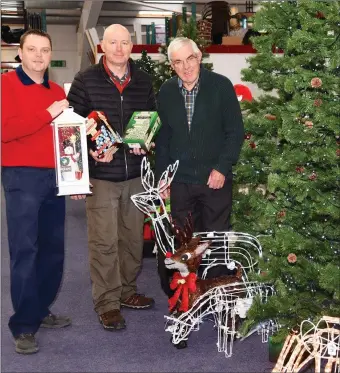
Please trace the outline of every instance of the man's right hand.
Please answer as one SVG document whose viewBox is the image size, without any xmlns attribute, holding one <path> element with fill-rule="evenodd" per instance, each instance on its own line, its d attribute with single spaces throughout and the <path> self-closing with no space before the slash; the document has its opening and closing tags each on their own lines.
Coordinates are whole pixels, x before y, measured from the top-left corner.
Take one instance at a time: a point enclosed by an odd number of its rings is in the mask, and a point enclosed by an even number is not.
<svg viewBox="0 0 340 373">
<path fill-rule="evenodd" d="M 166 188 L 161 194 L 160 192 L 160 197 L 164 200 L 170 197 L 170 187 Z M 160 190 L 161 188 L 165 183 L 166 182 L 162 180 L 160 183 Z"/>
<path fill-rule="evenodd" d="M 93 159 L 97 162 L 109 163 L 113 159 L 113 155 L 115 152 L 116 148 L 117 147 L 113 146 L 105 152 L 103 158 L 98 158 L 98 154 L 97 151 L 90 150 L 89 152 Z"/>
<path fill-rule="evenodd" d="M 55 101 L 51 106 L 46 109 L 49 112 L 53 119 L 63 112 L 63 110 L 69 107 L 69 102 L 65 99 L 64 99 L 60 101 Z"/>
</svg>

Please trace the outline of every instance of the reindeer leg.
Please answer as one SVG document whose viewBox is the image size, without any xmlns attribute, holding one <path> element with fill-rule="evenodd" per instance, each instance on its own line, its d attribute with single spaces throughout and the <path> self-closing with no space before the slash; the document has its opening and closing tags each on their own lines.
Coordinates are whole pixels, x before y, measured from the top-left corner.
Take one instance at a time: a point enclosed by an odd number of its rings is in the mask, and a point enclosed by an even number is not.
<svg viewBox="0 0 340 373">
<path fill-rule="evenodd" d="M 172 338 L 171 336 L 170 341 L 177 349 L 183 349 L 187 348 L 188 344 L 187 346 L 187 341 L 185 340 L 183 340 L 176 344 L 177 343 L 172 342 Z"/>
<path fill-rule="evenodd" d="M 187 348 L 187 342 L 186 340 L 182 340 L 184 341 L 180 341 L 178 344 L 174 344 L 174 346 L 178 349 L 183 349 Z"/>
</svg>

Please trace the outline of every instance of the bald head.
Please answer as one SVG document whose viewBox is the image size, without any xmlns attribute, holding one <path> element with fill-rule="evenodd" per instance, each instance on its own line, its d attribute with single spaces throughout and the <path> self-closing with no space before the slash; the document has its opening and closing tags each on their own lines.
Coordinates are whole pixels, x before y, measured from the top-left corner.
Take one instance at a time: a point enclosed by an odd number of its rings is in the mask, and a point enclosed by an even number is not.
<svg viewBox="0 0 340 373">
<path fill-rule="evenodd" d="M 127 28 L 120 24 L 112 24 L 105 29 L 103 36 L 103 40 L 106 40 L 111 39 L 119 35 L 123 37 L 130 42 L 131 42 L 131 37 L 129 32 Z"/>
<path fill-rule="evenodd" d="M 104 33 L 103 38 L 101 45 L 106 57 L 106 61 L 111 71 L 115 71 L 116 68 L 121 69 L 125 72 L 130 55 L 132 50 L 132 46 L 131 37 L 129 31 L 123 26 L 119 24 L 113 24 L 106 28 Z"/>
</svg>

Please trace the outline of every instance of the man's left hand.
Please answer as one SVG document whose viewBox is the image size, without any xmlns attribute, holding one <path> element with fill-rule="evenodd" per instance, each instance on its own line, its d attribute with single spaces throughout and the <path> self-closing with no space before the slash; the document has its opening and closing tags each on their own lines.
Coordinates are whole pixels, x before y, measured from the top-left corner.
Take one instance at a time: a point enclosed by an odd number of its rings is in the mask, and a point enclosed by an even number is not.
<svg viewBox="0 0 340 373">
<path fill-rule="evenodd" d="M 147 152 L 144 150 L 140 148 L 134 148 L 130 150 L 130 153 L 137 155 L 145 155 Z M 152 142 L 151 144 L 151 148 L 154 148 L 155 147 L 155 143 Z"/>
<path fill-rule="evenodd" d="M 146 153 L 146 151 L 140 148 L 134 148 L 130 150 L 131 155 L 132 154 L 139 155 L 145 155 Z"/>
<path fill-rule="evenodd" d="M 221 173 L 215 170 L 212 170 L 209 177 L 207 184 L 210 187 L 208 188 L 216 189 L 220 189 L 224 186 L 225 180 L 225 176 Z"/>
<path fill-rule="evenodd" d="M 73 200 L 79 200 L 86 199 L 87 195 L 85 194 L 83 195 L 70 195 L 70 198 Z M 90 183 L 89 182 L 90 188 L 93 188 L 93 185 Z"/>
</svg>

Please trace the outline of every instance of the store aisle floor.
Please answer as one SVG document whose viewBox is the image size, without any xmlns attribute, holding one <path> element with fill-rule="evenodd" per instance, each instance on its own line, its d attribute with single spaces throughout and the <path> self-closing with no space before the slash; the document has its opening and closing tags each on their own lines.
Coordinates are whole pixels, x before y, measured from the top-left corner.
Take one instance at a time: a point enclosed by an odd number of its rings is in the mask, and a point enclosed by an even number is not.
<svg viewBox="0 0 340 373">
<path fill-rule="evenodd" d="M 38 354 L 27 356 L 17 354 L 14 350 L 14 343 L 7 326 L 8 319 L 12 311 L 9 290 L 9 260 L 4 206 L 5 202 L 2 194 L 2 231 L 1 235 L 2 255 L 1 339 L 1 372 L 164 372 L 230 372 L 255 373 L 270 372 L 272 365 L 268 360 L 268 346 L 261 343 L 261 337 L 256 335 L 243 342 L 235 342 L 233 358 L 226 359 L 223 353 L 219 353 L 216 346 L 217 334 L 211 322 L 206 322 L 200 331 L 191 334 L 188 349 L 178 350 L 170 344 L 170 334 L 164 331 L 164 316 L 167 312 L 167 299 L 160 289 L 154 258 L 146 258 L 138 281 L 139 291 L 155 298 L 156 306 L 151 310 L 123 310 L 127 323 L 127 329 L 119 332 L 105 332 L 99 323 L 92 304 L 87 251 L 85 205 L 83 201 L 67 201 L 67 215 L 66 244 L 67 250 L 63 283 L 59 296 L 52 308 L 53 312 L 71 316 L 73 321 L 72 327 L 56 330 L 41 329 L 37 335 L 41 350 Z"/>
</svg>

